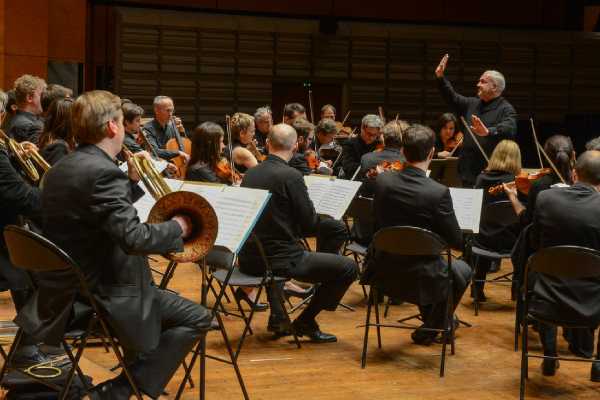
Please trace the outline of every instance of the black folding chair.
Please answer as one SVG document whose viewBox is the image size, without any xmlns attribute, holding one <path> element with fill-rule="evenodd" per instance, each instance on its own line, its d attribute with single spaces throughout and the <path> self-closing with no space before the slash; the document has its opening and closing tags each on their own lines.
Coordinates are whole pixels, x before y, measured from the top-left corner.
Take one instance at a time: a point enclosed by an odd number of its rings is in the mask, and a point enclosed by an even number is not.
<svg viewBox="0 0 600 400">
<path fill-rule="evenodd" d="M 480 226 L 484 229 L 486 228 L 498 231 L 506 229 L 518 223 L 518 217 L 515 213 L 510 201 L 500 201 L 487 204 L 483 209 Z M 476 283 L 513 283 L 513 272 L 503 274 L 492 279 L 476 279 L 480 259 L 487 259 L 501 263 L 502 259 L 511 259 L 511 252 L 503 253 L 490 250 L 472 244 L 470 245 L 471 263 L 474 269 L 472 281 L 472 285 Z M 475 293 L 474 300 L 474 312 L 477 317 L 480 306 L 480 299 L 477 293 Z"/>
<path fill-rule="evenodd" d="M 86 330 L 77 335 L 78 341 L 77 352 L 74 356 L 64 337 L 61 343 L 72 364 L 71 369 L 62 388 L 48 382 L 19 369 L 12 368 L 11 361 L 24 333 L 23 329 L 19 328 L 0 373 L 0 382 L 9 370 L 16 370 L 39 382 L 60 392 L 59 399 L 65 399 L 68 394 L 73 379 L 76 372 L 84 388 L 90 389 L 79 366 L 79 362 L 83 354 L 90 333 L 96 326 L 100 326 L 102 332 L 107 339 L 118 360 L 119 364 L 134 392 L 137 399 L 141 400 L 142 397 L 125 363 L 116 338 L 112 334 L 106 321 L 96 301 L 90 291 L 84 276 L 79 266 L 64 251 L 42 236 L 21 227 L 10 225 L 3 230 L 11 262 L 14 266 L 25 270 L 32 274 L 41 273 L 68 273 L 76 279 L 78 293 L 92 309 L 92 314 L 88 322 Z"/>
<path fill-rule="evenodd" d="M 382 252 L 390 255 L 401 256 L 429 256 L 438 257 L 442 255 L 447 256 L 448 272 L 446 281 L 447 289 L 447 306 L 442 329 L 430 328 L 420 328 L 424 331 L 438 332 L 443 335 L 440 369 L 440 377 L 444 377 L 447 343 L 451 344 L 451 354 L 455 355 L 454 324 L 454 319 L 452 307 L 453 301 L 453 282 L 451 270 L 452 260 L 450 249 L 442 238 L 429 230 L 408 226 L 397 226 L 380 229 L 375 235 L 372 244 L 375 254 Z M 414 315 L 400 319 L 398 324 L 384 324 L 380 322 L 379 313 L 379 306 L 377 302 L 378 292 L 381 288 L 381 282 L 372 282 L 370 286 L 367 312 L 366 317 L 365 329 L 361 362 L 361 367 L 365 369 L 367 352 L 369 328 L 373 326 L 377 329 L 378 348 L 381 348 L 381 335 L 380 328 L 385 327 L 405 329 L 417 329 L 416 325 L 408 324 L 405 322 L 413 319 L 422 319 L 420 314 Z M 371 308 L 375 307 L 376 323 L 371 323 Z M 395 265 L 394 268 L 402 268 L 402 265 Z M 396 297 L 398 293 L 391 294 Z M 386 281 L 388 287 L 390 282 Z"/>
<path fill-rule="evenodd" d="M 578 246 L 555 246 L 542 249 L 529 258 L 524 276 L 524 289 L 521 293 L 523 304 L 521 318 L 523 322 L 522 338 L 522 353 L 520 387 L 520 399 L 525 399 L 525 388 L 528 377 L 528 362 L 529 358 L 584 362 L 593 362 L 597 360 L 574 357 L 554 357 L 529 353 L 528 344 L 528 325 L 533 322 L 537 322 L 549 325 L 571 328 L 582 328 L 595 329 L 594 323 L 583 320 L 579 321 L 573 320 L 566 321 L 557 315 L 555 319 L 539 315 L 529 309 L 529 303 L 533 294 L 533 290 L 528 290 L 528 280 L 532 278 L 531 273 L 541 274 L 548 277 L 572 280 L 593 278 L 600 279 L 600 251 Z M 600 351 L 600 341 L 599 339 L 597 351 Z"/>
</svg>

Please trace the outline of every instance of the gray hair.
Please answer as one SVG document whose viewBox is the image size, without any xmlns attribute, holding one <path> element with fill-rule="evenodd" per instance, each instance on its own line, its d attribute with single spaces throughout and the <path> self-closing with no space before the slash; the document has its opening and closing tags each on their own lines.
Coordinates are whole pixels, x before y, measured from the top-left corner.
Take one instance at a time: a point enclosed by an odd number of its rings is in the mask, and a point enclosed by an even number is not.
<svg viewBox="0 0 600 400">
<path fill-rule="evenodd" d="M 497 89 L 497 91 L 500 95 L 503 92 L 506 86 L 505 79 L 504 75 L 498 71 L 494 70 L 489 70 L 484 72 L 484 75 L 487 75 L 494 83 Z"/>
<path fill-rule="evenodd" d="M 173 101 L 171 97 L 162 95 L 158 95 L 160 96 L 156 96 L 153 101 L 153 106 L 155 107 L 161 103 L 165 100 L 171 100 L 171 102 Z"/>
<path fill-rule="evenodd" d="M 380 117 L 374 114 L 367 114 L 362 118 L 361 127 L 364 128 L 379 128 L 379 129 L 383 128 L 383 123 Z"/>
<path fill-rule="evenodd" d="M 0 113 L 6 112 L 6 106 L 8 102 L 8 97 L 7 93 L 6 93 L 0 89 Z"/>
<path fill-rule="evenodd" d="M 264 106 L 256 109 L 254 116 L 255 121 L 258 120 L 263 119 L 261 118 L 265 115 L 271 115 L 272 117 L 272 111 L 270 107 L 268 106 Z"/>
<path fill-rule="evenodd" d="M 282 150 L 287 151 L 292 150 L 297 141 L 297 134 L 294 128 L 287 124 L 279 123 L 281 124 L 274 125 L 271 130 L 268 137 L 269 142 L 275 150 Z"/>
</svg>

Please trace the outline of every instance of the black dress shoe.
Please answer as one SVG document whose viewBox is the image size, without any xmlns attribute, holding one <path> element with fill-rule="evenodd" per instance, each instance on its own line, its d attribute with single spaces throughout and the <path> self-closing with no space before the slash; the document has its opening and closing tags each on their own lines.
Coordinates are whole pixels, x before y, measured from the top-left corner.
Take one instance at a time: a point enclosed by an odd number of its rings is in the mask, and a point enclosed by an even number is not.
<svg viewBox="0 0 600 400">
<path fill-rule="evenodd" d="M 118 376 L 118 377 L 101 383 L 93 387 L 88 393 L 89 398 L 92 400 L 122 400 L 129 399 L 134 392 L 126 379 L 122 378 L 122 376 Z"/>
<path fill-rule="evenodd" d="M 254 311 L 259 312 L 265 311 L 268 307 L 268 303 L 255 302 L 249 298 L 247 294 L 243 291 L 241 287 L 238 287 L 234 293 L 236 298 L 238 302 L 245 301 L 250 308 L 254 308 Z"/>
<path fill-rule="evenodd" d="M 411 333 L 411 337 L 414 343 L 420 345 L 426 346 L 430 346 L 436 339 L 438 332 L 432 331 L 426 331 L 418 328 Z"/>
<path fill-rule="evenodd" d="M 312 295 L 315 290 L 315 286 L 311 287 L 311 288 L 299 291 L 297 290 L 291 289 L 284 287 L 283 291 L 285 296 L 287 300 L 291 297 L 296 297 L 301 299 L 305 299 Z"/>
<path fill-rule="evenodd" d="M 337 338 L 335 335 L 327 333 L 320 331 L 318 324 L 314 321 L 309 323 L 296 319 L 292 324 L 295 332 L 297 336 L 301 337 L 305 336 L 309 337 L 312 342 L 317 343 L 328 343 L 337 342 Z"/>
<path fill-rule="evenodd" d="M 556 371 L 559 367 L 559 360 L 548 359 L 544 359 L 542 363 L 542 374 L 545 376 L 554 376 L 556 373 Z"/>
<path fill-rule="evenodd" d="M 590 380 L 593 382 L 600 382 L 600 361 L 599 361 L 592 363 L 591 372 L 591 376 Z"/>
<path fill-rule="evenodd" d="M 289 322 L 286 320 L 275 318 L 271 315 L 269 318 L 267 329 L 268 331 L 273 333 L 275 339 L 282 337 L 291 335 L 291 328 Z"/>
</svg>

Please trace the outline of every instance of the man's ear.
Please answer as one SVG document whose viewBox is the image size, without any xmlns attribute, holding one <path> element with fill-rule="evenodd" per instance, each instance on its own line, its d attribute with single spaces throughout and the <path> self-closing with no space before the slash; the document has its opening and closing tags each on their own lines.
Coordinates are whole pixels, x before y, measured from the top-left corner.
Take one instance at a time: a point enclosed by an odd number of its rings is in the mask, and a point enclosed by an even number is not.
<svg viewBox="0 0 600 400">
<path fill-rule="evenodd" d="M 432 147 L 428 155 L 427 159 L 428 161 L 432 159 L 433 159 L 435 152 L 435 147 L 436 146 Z"/>
<path fill-rule="evenodd" d="M 110 120 L 106 125 L 106 136 L 111 139 L 117 134 L 118 130 L 118 128 L 116 122 L 112 120 Z"/>
</svg>

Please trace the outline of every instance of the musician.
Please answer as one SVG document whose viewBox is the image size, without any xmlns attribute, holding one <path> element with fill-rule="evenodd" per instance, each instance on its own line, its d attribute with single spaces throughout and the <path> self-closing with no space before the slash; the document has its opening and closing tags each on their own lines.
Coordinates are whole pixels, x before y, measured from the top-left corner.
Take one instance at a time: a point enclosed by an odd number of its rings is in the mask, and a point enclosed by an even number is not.
<svg viewBox="0 0 600 400">
<path fill-rule="evenodd" d="M 379 116 L 372 114 L 368 114 L 363 117 L 361 125 L 361 131 L 360 135 L 351 138 L 345 141 L 342 146 L 341 163 L 345 178 L 350 179 L 361 165 L 361 157 L 367 153 L 375 150 L 378 138 L 380 137 L 383 126 L 383 122 Z"/>
<path fill-rule="evenodd" d="M 287 164 L 291 167 L 296 169 L 304 175 L 308 175 L 316 171 L 308 165 L 307 156 L 314 157 L 314 162 L 318 163 L 318 159 L 316 153 L 310 149 L 311 145 L 314 140 L 314 136 L 315 126 L 304 118 L 298 118 L 293 121 L 292 126 L 296 132 L 297 136 L 297 150 Z M 307 151 L 312 152 L 312 154 L 306 154 Z"/>
<path fill-rule="evenodd" d="M 180 118 L 173 118 L 174 108 L 173 100 L 169 97 L 165 96 L 156 96 L 153 102 L 154 118 L 143 126 L 147 133 L 147 139 L 159 158 L 168 160 L 181 155 L 187 164 L 189 160 L 189 155 L 183 151 L 179 150 L 168 150 L 164 147 L 170 139 L 176 138 L 176 129 L 180 134 L 185 135 L 185 131 Z"/>
<path fill-rule="evenodd" d="M 228 160 L 222 157 L 223 150 L 225 150 L 223 129 L 219 125 L 212 122 L 204 122 L 195 129 L 191 137 L 192 149 L 190 160 L 186 175 L 186 180 L 215 183 L 232 184 L 232 178 Z M 223 167 L 223 173 L 219 172 L 220 163 Z"/>
<path fill-rule="evenodd" d="M 2 233 L 7 225 L 14 224 L 20 224 L 19 216 L 32 217 L 38 216 L 41 208 L 40 192 L 38 188 L 30 185 L 15 168 L 12 163 L 6 148 L 0 145 L 0 233 Z M 0 234 L 0 277 L 5 288 L 10 290 L 11 298 L 18 314 L 31 296 L 33 291 L 29 277 L 26 272 L 13 266 L 10 261 L 3 234 Z M 34 338 L 26 333 L 22 339 L 13 359 L 13 366 L 28 366 L 42 362 L 47 361 L 45 355 L 41 353 Z M 6 94 L 0 90 L 0 123 L 5 114 L 5 107 L 8 99 Z M 28 142 L 24 142 L 24 146 L 28 146 Z"/>
<path fill-rule="evenodd" d="M 585 146 L 586 150 L 600 150 L 600 137 L 596 137 L 587 142 Z"/>
<path fill-rule="evenodd" d="M 390 171 L 382 173 L 377 177 L 374 192 L 374 210 L 377 229 L 394 226 L 412 226 L 427 229 L 436 233 L 454 248 L 460 248 L 462 236 L 454 211 L 449 189 L 426 176 L 426 172 L 435 152 L 435 134 L 430 128 L 415 124 L 410 127 L 403 136 L 403 152 L 406 158 L 406 165 L 402 171 Z M 391 264 L 395 290 L 403 294 L 404 299 L 418 305 L 423 318 L 423 328 L 443 328 L 444 315 L 446 311 L 446 278 L 447 270 L 446 261 L 443 257 L 420 259 L 415 256 L 399 259 L 380 254 L 374 254 L 373 262 Z M 453 310 L 458 305 L 471 277 L 471 268 L 462 260 L 453 260 L 452 265 L 454 299 Z M 418 344 L 429 345 L 435 340 L 436 333 L 417 329 L 412 334 L 413 341 Z M 362 282 L 369 282 L 374 275 L 368 264 Z"/>
<path fill-rule="evenodd" d="M 271 108 L 267 106 L 257 108 L 254 114 L 255 128 L 255 134 L 256 146 L 263 154 L 265 149 L 266 139 L 268 136 L 270 130 L 273 125 L 273 120 Z"/>
<path fill-rule="evenodd" d="M 335 135 L 339 132 L 334 121 L 330 119 L 321 119 L 316 127 L 315 147 L 318 151 L 324 146 L 327 148 L 334 148 L 339 147 L 335 142 Z"/>
<path fill-rule="evenodd" d="M 141 152 L 145 150 L 139 142 L 139 137 L 141 126 L 141 119 L 144 113 L 143 108 L 131 102 L 122 102 L 123 122 L 125 132 L 124 141 L 124 145 L 133 153 Z"/>
<path fill-rule="evenodd" d="M 471 130 L 487 155 L 491 154 L 495 146 L 503 139 L 514 139 L 517 132 L 517 115 L 513 106 L 501 95 L 505 88 L 505 78 L 500 72 L 492 70 L 485 71 L 481 76 L 477 84 L 477 97 L 468 97 L 458 94 L 444 75 L 449 56 L 446 53 L 435 70 L 439 90 L 446 103 L 451 106 L 458 115 L 463 116 L 471 126 Z M 472 187 L 478 174 L 485 168 L 486 161 L 470 134 L 464 137 L 463 149 L 459 159 L 459 173 L 464 186 Z"/>
<path fill-rule="evenodd" d="M 581 246 L 600 250 L 600 171 L 600 151 L 586 151 L 577 160 L 575 167 L 574 184 L 569 187 L 546 190 L 539 194 L 533 220 L 531 235 L 535 247 L 540 248 L 562 245 Z M 530 308 L 539 315 L 554 319 L 558 317 L 564 321 L 584 320 L 597 327 L 600 323 L 600 282 L 597 278 L 563 280 L 536 274 Z M 557 356 L 556 341 L 556 328 L 540 323 L 539 332 L 545 356 Z M 545 376 L 553 376 L 558 366 L 558 360 L 543 359 L 542 371 Z M 600 382 L 600 361 L 592 364 L 591 381 Z M 591 330 L 591 350 L 593 352 L 593 330 Z M 596 354 L 596 360 L 600 360 L 600 354 Z"/>
<path fill-rule="evenodd" d="M 42 111 L 41 100 L 41 96 L 46 87 L 46 82 L 42 79 L 36 76 L 28 75 L 23 75 L 15 80 L 14 86 L 17 108 L 16 113 L 9 123 L 7 130 L 7 134 L 19 142 L 26 141 L 37 143 L 38 138 L 43 130 L 43 120 L 41 117 Z"/>
<path fill-rule="evenodd" d="M 321 120 L 325 119 L 329 119 L 335 121 L 336 119 L 336 110 L 334 106 L 330 104 L 325 104 L 321 109 L 320 114 L 320 118 Z"/>
<path fill-rule="evenodd" d="M 230 120 L 230 125 L 232 140 L 232 155 L 236 170 L 243 174 L 249 169 L 257 165 L 259 160 L 264 157 L 258 150 L 254 142 L 255 130 L 254 118 L 248 114 L 242 113 L 235 113 Z"/>
<path fill-rule="evenodd" d="M 57 98 L 50 104 L 44 124 L 44 130 L 40 136 L 38 144 L 40 151 L 40 155 L 52 166 L 66 155 L 74 150 L 77 145 L 71 122 L 71 110 L 73 98 Z"/>
<path fill-rule="evenodd" d="M 16 99 L 15 90 L 11 89 L 6 92 L 7 98 L 5 107 L 4 118 L 0 126 L 4 131 L 6 131 L 11 119 L 13 118 L 17 111 Z"/>
<path fill-rule="evenodd" d="M 285 105 L 284 110 L 284 123 L 291 125 L 293 121 L 297 118 L 301 117 L 306 119 L 306 109 L 302 104 L 298 103 L 290 103 Z"/>
<path fill-rule="evenodd" d="M 487 167 L 477 178 L 474 188 L 483 189 L 483 206 L 499 201 L 508 200 L 503 189 L 500 193 L 490 194 L 488 190 L 503 183 L 514 182 L 515 178 L 521 171 L 521 153 L 517 143 L 510 140 L 502 140 L 496 147 L 491 156 Z M 482 223 L 479 232 L 475 237 L 474 242 L 477 246 L 492 251 L 502 253 L 510 253 L 516 241 L 520 231 L 520 225 L 501 229 L 496 226 L 487 225 Z M 487 258 L 479 257 L 475 280 L 485 280 L 487 274 L 490 270 L 492 262 Z M 481 303 L 487 300 L 484 292 L 484 282 L 475 282 L 470 289 L 472 297 L 477 296 Z"/>
<path fill-rule="evenodd" d="M 455 146 L 459 146 L 459 148 L 454 151 L 453 156 L 459 156 L 461 151 L 461 142 L 463 139 L 463 134 L 457 130 L 458 122 L 453 113 L 444 113 L 439 118 L 436 125 L 436 130 L 437 134 L 436 139 L 436 158 L 446 158 L 450 156 Z"/>
<path fill-rule="evenodd" d="M 320 283 L 310 303 L 293 323 L 296 333 L 303 336 L 309 336 L 313 342 L 332 342 L 338 340 L 335 336 L 321 331 L 315 319 L 322 310 L 335 310 L 339 302 L 356 277 L 357 267 L 354 261 L 338 254 L 339 250 L 345 239 L 345 229 L 340 221 L 329 219 L 320 220 L 316 213 L 307 191 L 302 174 L 287 164 L 295 152 L 297 139 L 293 128 L 285 124 L 274 125 L 267 141 L 268 153 L 267 159 L 247 172 L 242 181 L 242 187 L 247 187 L 268 190 L 272 196 L 254 231 L 261 241 L 272 269 L 276 275 L 313 283 Z M 255 245 L 249 240 L 240 254 L 240 268 L 243 272 L 260 276 L 264 274 L 264 264 Z M 278 300 L 279 292 L 268 289 L 271 313 L 268 328 L 278 336 L 289 334 L 289 327 L 285 325 L 284 311 Z M 299 240 L 305 235 L 317 231 L 317 252 L 306 251 Z"/>
<path fill-rule="evenodd" d="M 48 84 L 46 88 L 42 93 L 41 100 L 41 104 L 43 112 L 42 115 L 45 117 L 47 114 L 51 104 L 58 99 L 71 98 L 73 95 L 73 90 L 64 86 L 57 84 Z"/>
<path fill-rule="evenodd" d="M 193 228 L 188 218 L 180 215 L 173 216 L 171 220 L 158 224 L 141 223 L 132 204 L 142 194 L 135 184 L 139 178 L 130 160 L 127 176 L 114 163 L 125 139 L 120 98 L 106 91 L 90 91 L 78 97 L 72 108 L 73 128 L 78 134 L 79 147 L 47 172 L 42 195 L 43 211 L 43 229 L 47 237 L 70 255 L 81 268 L 95 297 L 104 309 L 111 326 L 128 356 L 129 369 L 141 391 L 152 398 L 157 398 L 202 333 L 210 324 L 210 313 L 201 306 L 171 292 L 158 289 L 153 283 L 148 261 L 144 254 L 162 254 L 183 249 L 183 239 L 189 235 Z M 91 399 L 128 399 L 132 392 L 123 374 L 105 382 L 92 389 Z"/>
</svg>

